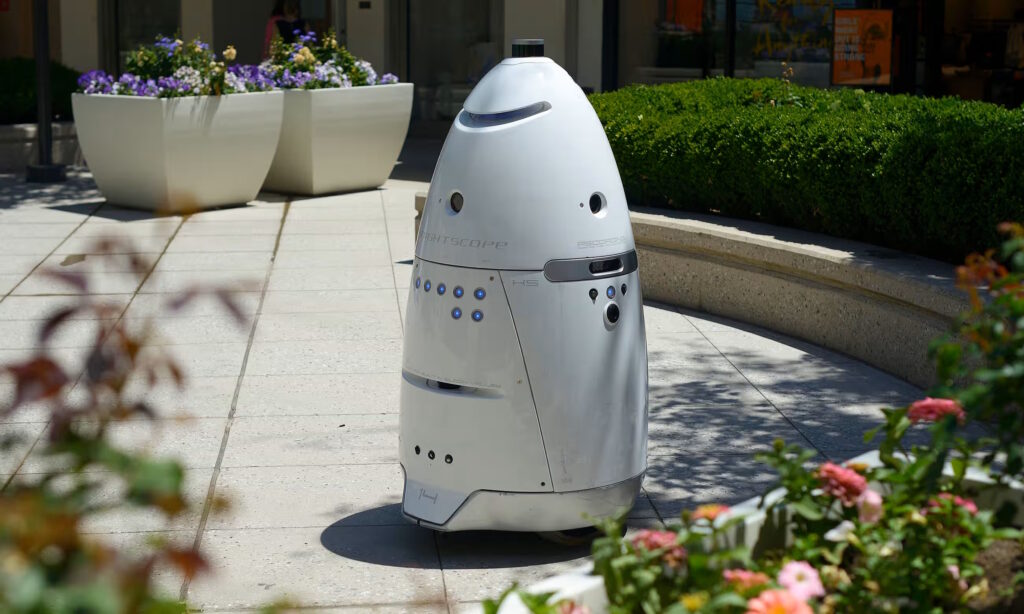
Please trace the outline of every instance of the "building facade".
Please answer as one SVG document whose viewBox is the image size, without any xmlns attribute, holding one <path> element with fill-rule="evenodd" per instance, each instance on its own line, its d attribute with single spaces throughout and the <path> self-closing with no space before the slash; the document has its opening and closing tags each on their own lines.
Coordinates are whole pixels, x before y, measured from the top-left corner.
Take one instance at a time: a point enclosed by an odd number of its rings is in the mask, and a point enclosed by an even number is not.
<svg viewBox="0 0 1024 614">
<path fill-rule="evenodd" d="M 786 71 L 795 82 L 825 87 L 842 84 L 927 95 L 952 95 L 1019 106 L 1024 98 L 1024 0 L 301 0 L 302 16 L 317 30 L 333 28 L 354 53 L 416 85 L 414 117 L 417 126 L 444 125 L 452 119 L 470 90 L 488 69 L 510 52 L 513 38 L 544 37 L 547 54 L 562 65 L 585 90 L 600 91 L 637 83 L 659 83 L 723 75 L 741 77 L 779 77 Z M 233 43 L 241 62 L 259 62 L 263 51 L 265 27 L 275 0 L 50 0 L 52 57 L 81 71 L 98 67 L 117 71 L 127 50 L 158 35 L 179 32 L 184 39 L 199 35 L 219 49 Z M 31 0 L 0 0 L 0 57 L 31 54 Z"/>
</svg>

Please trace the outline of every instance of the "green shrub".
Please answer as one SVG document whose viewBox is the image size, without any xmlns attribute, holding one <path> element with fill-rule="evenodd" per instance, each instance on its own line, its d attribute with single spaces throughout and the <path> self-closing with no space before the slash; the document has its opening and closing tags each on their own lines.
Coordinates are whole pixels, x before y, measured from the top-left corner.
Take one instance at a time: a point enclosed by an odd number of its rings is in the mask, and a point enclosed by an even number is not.
<svg viewBox="0 0 1024 614">
<path fill-rule="evenodd" d="M 800 87 L 775 79 L 741 80 L 722 78 L 657 86 L 635 86 L 590 97 L 605 128 L 630 202 L 746 218 L 859 240 L 953 261 L 959 260 L 977 245 L 995 243 L 998 222 L 1024 218 L 1024 110 L 1008 110 L 988 103 Z"/>
<path fill-rule="evenodd" d="M 37 121 L 36 96 L 35 63 L 33 58 L 7 58 L 0 60 L 0 83 L 5 84 L 0 90 L 0 124 L 29 123 Z M 72 117 L 71 94 L 77 90 L 78 72 L 56 62 L 51 62 L 51 88 L 52 112 L 55 119 L 70 121 Z"/>
</svg>

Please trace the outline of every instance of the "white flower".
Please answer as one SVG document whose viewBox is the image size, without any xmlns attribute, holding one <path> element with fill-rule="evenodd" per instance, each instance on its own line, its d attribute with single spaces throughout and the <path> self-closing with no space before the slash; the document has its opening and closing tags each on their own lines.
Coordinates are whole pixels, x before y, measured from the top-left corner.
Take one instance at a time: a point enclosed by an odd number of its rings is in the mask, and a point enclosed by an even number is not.
<svg viewBox="0 0 1024 614">
<path fill-rule="evenodd" d="M 855 526 L 853 522 L 848 520 L 844 520 L 834 528 L 825 533 L 824 537 L 827 541 L 836 542 L 843 542 L 847 541 L 848 537 L 854 532 Z"/>
</svg>

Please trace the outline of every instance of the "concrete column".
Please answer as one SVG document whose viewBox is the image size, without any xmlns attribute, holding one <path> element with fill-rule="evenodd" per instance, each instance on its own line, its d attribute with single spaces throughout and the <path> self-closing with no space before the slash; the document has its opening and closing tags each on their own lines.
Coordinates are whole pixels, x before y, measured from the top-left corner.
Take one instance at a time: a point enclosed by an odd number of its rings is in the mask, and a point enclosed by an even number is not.
<svg viewBox="0 0 1024 614">
<path fill-rule="evenodd" d="M 198 36 L 205 41 L 212 44 L 214 40 L 214 0 L 181 0 L 181 23 L 182 39 L 186 41 Z"/>
<path fill-rule="evenodd" d="M 545 55 L 564 67 L 566 63 L 566 0 L 505 0 L 505 57 L 511 56 L 512 40 L 519 38 L 545 38 Z M 584 0 L 579 0 L 582 5 Z"/>
<path fill-rule="evenodd" d="M 577 66 L 576 81 L 582 87 L 597 91 L 601 91 L 602 67 L 603 19 L 603 0 L 577 0 L 578 6 L 577 49 Z"/>
<path fill-rule="evenodd" d="M 389 33 L 388 23 L 389 5 L 388 0 L 346 0 L 347 47 L 354 55 L 370 62 L 380 75 L 391 69 L 388 59 Z"/>
<path fill-rule="evenodd" d="M 60 0 L 60 21 L 61 62 L 66 65 L 81 72 L 85 72 L 100 67 L 100 53 L 98 7 L 98 0 Z"/>
</svg>

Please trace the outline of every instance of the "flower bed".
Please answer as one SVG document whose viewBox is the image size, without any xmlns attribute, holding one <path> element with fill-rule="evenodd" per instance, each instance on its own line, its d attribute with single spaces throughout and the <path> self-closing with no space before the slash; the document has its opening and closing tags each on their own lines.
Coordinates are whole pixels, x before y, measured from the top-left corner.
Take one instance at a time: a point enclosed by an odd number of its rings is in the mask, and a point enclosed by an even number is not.
<svg viewBox="0 0 1024 614">
<path fill-rule="evenodd" d="M 1011 236 L 1001 249 L 973 256 L 957 271 L 961 286 L 973 295 L 973 309 L 964 318 L 958 337 L 940 340 L 932 346 L 940 381 L 935 394 L 904 407 L 883 409 L 884 424 L 864 435 L 866 440 L 880 438 L 879 450 L 841 465 L 831 462 L 811 464 L 816 452 L 777 441 L 772 451 L 758 455 L 780 475 L 781 487 L 729 511 L 721 506 L 706 506 L 682 513 L 679 523 L 661 531 L 644 530 L 622 540 L 614 522 L 605 527 L 608 536 L 594 542 L 593 575 L 579 574 L 542 585 L 542 595 L 517 594 L 518 600 L 485 603 L 484 611 L 579 612 L 727 612 L 782 613 L 900 611 L 1020 611 L 1024 606 L 1024 534 L 1019 530 L 1024 523 L 1024 416 L 1020 410 L 1024 386 L 1024 226 L 1009 223 L 1001 228 Z M 927 445 L 909 445 L 907 431 L 926 428 L 931 432 Z"/>
</svg>

